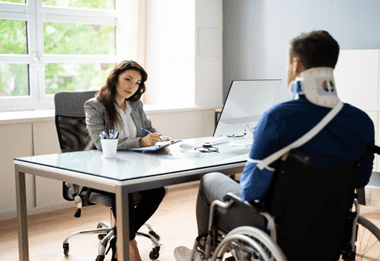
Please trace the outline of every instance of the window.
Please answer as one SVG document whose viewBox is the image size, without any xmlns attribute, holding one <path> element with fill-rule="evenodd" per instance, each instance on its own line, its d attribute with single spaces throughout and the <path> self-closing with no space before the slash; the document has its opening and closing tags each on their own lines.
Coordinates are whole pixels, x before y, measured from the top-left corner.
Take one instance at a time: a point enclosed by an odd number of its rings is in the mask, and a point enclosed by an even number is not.
<svg viewBox="0 0 380 261">
<path fill-rule="evenodd" d="M 53 108 L 53 96 L 57 91 L 97 90 L 103 85 L 110 71 L 117 62 L 117 13 L 115 0 L 0 0 L 0 111 L 31 110 Z"/>
</svg>

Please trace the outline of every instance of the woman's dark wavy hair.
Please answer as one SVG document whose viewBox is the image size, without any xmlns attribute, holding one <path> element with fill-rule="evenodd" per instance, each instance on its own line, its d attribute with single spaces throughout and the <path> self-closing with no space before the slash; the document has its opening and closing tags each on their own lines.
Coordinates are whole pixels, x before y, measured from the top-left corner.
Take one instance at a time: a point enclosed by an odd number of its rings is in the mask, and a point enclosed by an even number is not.
<svg viewBox="0 0 380 261">
<path fill-rule="evenodd" d="M 139 72 L 141 76 L 141 81 L 139 87 L 133 96 L 127 99 L 128 101 L 135 102 L 139 100 L 146 89 L 145 82 L 148 76 L 145 70 L 137 62 L 130 60 L 124 60 L 116 65 L 112 70 L 107 78 L 106 84 L 95 94 L 99 102 L 105 107 L 109 122 L 109 128 L 112 129 L 117 126 L 120 126 L 122 121 L 120 115 L 118 114 L 114 103 L 116 98 L 117 92 L 116 88 L 118 83 L 119 75 L 127 70 L 133 70 Z"/>
<path fill-rule="evenodd" d="M 306 69 L 317 67 L 328 67 L 335 68 L 338 59 L 340 47 L 336 40 L 326 31 L 313 31 L 309 33 L 303 34 L 293 39 L 290 43 L 290 51 L 289 49 L 290 59 L 298 57 L 305 68 Z"/>
</svg>

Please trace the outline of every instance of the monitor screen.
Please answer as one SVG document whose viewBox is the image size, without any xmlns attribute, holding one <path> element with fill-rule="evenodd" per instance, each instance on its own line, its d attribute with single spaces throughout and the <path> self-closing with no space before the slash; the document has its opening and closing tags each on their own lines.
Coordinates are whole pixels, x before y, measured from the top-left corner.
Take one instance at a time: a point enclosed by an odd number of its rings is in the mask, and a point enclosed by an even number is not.
<svg viewBox="0 0 380 261">
<path fill-rule="evenodd" d="M 213 136 L 216 137 L 232 136 L 234 137 L 243 135 L 249 132 L 248 127 L 253 130 L 256 126 L 264 112 L 270 108 L 273 104 L 281 82 L 281 80 L 234 80 L 232 82 L 217 125 Z"/>
</svg>

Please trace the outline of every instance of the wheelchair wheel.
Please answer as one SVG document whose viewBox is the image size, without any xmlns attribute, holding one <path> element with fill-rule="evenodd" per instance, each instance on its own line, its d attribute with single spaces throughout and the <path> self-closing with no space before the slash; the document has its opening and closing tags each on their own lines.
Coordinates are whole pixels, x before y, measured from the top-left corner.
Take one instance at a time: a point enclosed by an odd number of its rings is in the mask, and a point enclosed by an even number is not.
<svg viewBox="0 0 380 261">
<path fill-rule="evenodd" d="M 380 229 L 376 227 L 373 223 L 361 216 L 359 216 L 358 222 L 357 239 L 355 244 L 356 246 L 356 260 L 380 260 Z"/>
<path fill-rule="evenodd" d="M 219 260 L 223 257 L 225 253 L 230 251 L 235 260 L 243 261 L 254 261 L 258 260 L 269 261 L 286 261 L 286 258 L 279 247 L 266 233 L 259 229 L 254 227 L 244 226 L 243 227 L 239 227 L 233 230 L 229 233 L 226 236 L 216 249 L 212 257 L 211 261 Z"/>
</svg>

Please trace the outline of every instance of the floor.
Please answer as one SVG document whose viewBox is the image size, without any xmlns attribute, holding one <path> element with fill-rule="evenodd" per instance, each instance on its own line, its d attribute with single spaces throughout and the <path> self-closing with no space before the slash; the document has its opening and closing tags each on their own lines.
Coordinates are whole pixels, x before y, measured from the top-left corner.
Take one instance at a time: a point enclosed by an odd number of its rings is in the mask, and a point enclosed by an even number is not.
<svg viewBox="0 0 380 261">
<path fill-rule="evenodd" d="M 97 236 L 93 235 L 79 235 L 70 239 L 70 250 L 68 258 L 63 255 L 62 242 L 71 232 L 79 230 L 96 228 L 98 221 L 105 221 L 110 222 L 110 213 L 109 209 L 102 206 L 91 206 L 83 209 L 81 218 L 78 219 L 73 216 L 75 212 L 75 208 L 56 211 L 32 216 L 28 218 L 29 230 L 29 252 L 31 261 L 57 260 L 84 261 L 96 259 L 98 242 Z M 189 186 L 178 188 L 170 189 L 154 216 L 148 222 L 160 236 L 162 245 L 159 260 L 175 260 L 173 254 L 175 247 L 183 245 L 191 248 L 197 233 L 195 215 L 195 202 L 198 189 L 198 184 Z M 18 249 L 17 226 L 15 220 L 0 222 L 0 260 L 14 261 L 18 259 Z M 149 260 L 149 253 L 153 247 L 150 240 L 143 237 L 136 237 L 142 260 Z M 111 260 L 111 251 L 106 257 L 106 261 Z M 148 231 L 145 227 L 140 231 Z"/>
<path fill-rule="evenodd" d="M 29 226 L 29 244 L 30 260 L 33 261 L 55 260 L 60 261 L 79 261 L 96 260 L 98 241 L 96 236 L 92 235 L 81 235 L 74 237 L 70 240 L 70 252 L 68 257 L 63 256 L 62 242 L 71 232 L 83 229 L 87 229 L 96 228 L 97 223 L 102 220 L 110 222 L 110 212 L 107 208 L 100 206 L 91 206 L 83 209 L 81 218 L 77 219 L 73 215 L 76 209 L 72 208 L 31 216 L 28 218 Z M 170 188 L 168 193 L 164 200 L 155 214 L 148 222 L 157 232 L 160 236 L 162 245 L 159 260 L 169 261 L 174 260 L 173 253 L 175 247 L 183 245 L 192 248 L 196 234 L 195 204 L 198 188 L 198 184 L 178 188 Z M 14 261 L 18 260 L 18 249 L 17 226 L 15 220 L 9 220 L 0 222 L 0 260 Z M 378 227 L 380 227 L 380 206 L 361 206 L 361 215 L 373 222 Z M 148 261 L 152 245 L 148 239 L 141 237 L 137 237 L 138 245 L 143 261 Z M 106 261 L 111 260 L 111 254 L 106 255 Z M 145 228 L 141 231 L 148 231 Z"/>
</svg>

